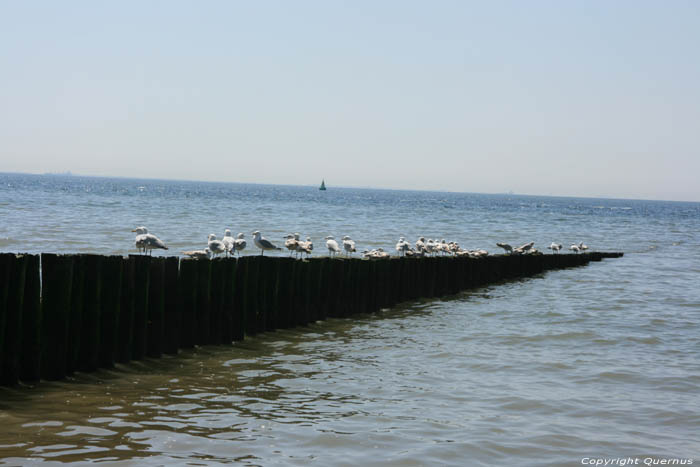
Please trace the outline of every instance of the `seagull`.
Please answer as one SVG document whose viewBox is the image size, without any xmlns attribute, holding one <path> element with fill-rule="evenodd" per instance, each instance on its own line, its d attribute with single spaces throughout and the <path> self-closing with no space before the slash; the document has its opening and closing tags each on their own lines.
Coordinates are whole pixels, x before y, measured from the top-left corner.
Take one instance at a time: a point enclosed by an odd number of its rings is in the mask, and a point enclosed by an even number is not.
<svg viewBox="0 0 700 467">
<path fill-rule="evenodd" d="M 285 247 L 290 251 L 290 255 L 297 252 L 299 244 L 298 238 L 298 234 L 296 234 L 296 239 L 294 234 L 290 234 L 285 237 Z"/>
<path fill-rule="evenodd" d="M 281 248 L 276 246 L 264 237 L 262 237 L 259 231 L 255 231 L 251 234 L 253 234 L 253 239 L 254 243 L 257 247 L 261 249 L 261 256 L 263 256 L 265 250 L 281 250 Z"/>
<path fill-rule="evenodd" d="M 233 248 L 234 252 L 240 254 L 239 252 L 246 248 L 247 244 L 243 233 L 238 233 L 236 238 L 234 242 Z"/>
<path fill-rule="evenodd" d="M 582 242 L 580 242 L 579 245 L 578 245 L 581 252 L 585 252 L 588 248 L 589 247 Z"/>
<path fill-rule="evenodd" d="M 216 235 L 212 233 L 208 237 L 208 247 L 214 257 L 219 254 L 227 252 L 226 246 L 224 242 L 216 239 Z"/>
<path fill-rule="evenodd" d="M 362 252 L 363 256 L 363 257 L 373 259 L 380 259 L 387 258 L 390 256 L 388 253 L 384 252 L 382 248 L 376 248 L 378 249 L 368 250 L 370 251 L 365 250 Z"/>
<path fill-rule="evenodd" d="M 531 249 L 534 244 L 534 241 L 522 245 L 514 249 L 513 248 L 513 253 L 520 254 L 526 253 L 527 251 Z"/>
<path fill-rule="evenodd" d="M 346 235 L 342 239 L 343 243 L 343 247 L 347 255 L 351 254 L 352 252 L 356 252 L 355 243 L 350 237 Z"/>
<path fill-rule="evenodd" d="M 212 257 L 212 253 L 210 249 L 208 247 L 203 250 L 198 250 L 184 251 L 181 253 L 194 259 L 209 259 Z"/>
<path fill-rule="evenodd" d="M 327 236 L 326 239 L 326 244 L 328 249 L 331 256 L 340 252 L 340 250 L 339 246 L 337 242 L 334 238 L 334 236 Z"/>
<path fill-rule="evenodd" d="M 547 248 L 552 250 L 553 253 L 557 253 L 561 250 L 562 246 L 561 244 L 558 244 L 554 242 L 552 242 Z"/>
<path fill-rule="evenodd" d="M 506 253 L 511 254 L 513 253 L 513 249 L 512 246 L 506 243 L 503 243 L 497 242 L 496 245 L 501 248 L 505 250 Z"/>
<path fill-rule="evenodd" d="M 425 248 L 427 253 L 432 254 L 435 252 L 436 244 L 432 239 L 428 239 L 426 243 L 425 244 Z"/>
<path fill-rule="evenodd" d="M 572 251 L 576 253 L 579 253 L 580 251 L 579 245 L 573 244 L 568 248 Z"/>
<path fill-rule="evenodd" d="M 397 252 L 401 255 L 405 256 L 406 251 L 410 248 L 410 243 L 406 242 L 405 237 L 400 237 L 400 238 L 395 247 Z"/>
<path fill-rule="evenodd" d="M 235 240 L 232 236 L 230 229 L 226 229 L 225 232 L 224 237 L 221 239 L 224 244 L 227 255 L 228 255 L 232 252 L 234 248 L 234 244 Z"/>
<path fill-rule="evenodd" d="M 145 254 L 147 252 L 152 255 L 152 249 L 168 249 L 164 242 L 154 235 L 149 233 L 147 228 L 144 225 L 131 230 L 136 233 L 135 242 L 136 247 Z"/>
<path fill-rule="evenodd" d="M 298 250 L 301 254 L 306 253 L 308 257 L 313 249 L 313 244 L 310 237 L 306 236 L 306 242 L 300 241 L 298 246 Z"/>
<path fill-rule="evenodd" d="M 427 249 L 425 243 L 425 239 L 424 237 L 420 237 L 416 242 L 415 244 L 415 248 L 417 252 L 422 254 L 423 253 L 427 251 Z"/>
</svg>

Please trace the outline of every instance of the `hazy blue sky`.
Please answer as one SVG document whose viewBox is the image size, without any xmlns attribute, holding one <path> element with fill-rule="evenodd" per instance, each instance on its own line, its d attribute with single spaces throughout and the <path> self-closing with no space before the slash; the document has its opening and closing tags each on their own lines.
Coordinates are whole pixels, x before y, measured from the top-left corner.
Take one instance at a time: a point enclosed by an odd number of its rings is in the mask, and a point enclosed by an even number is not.
<svg viewBox="0 0 700 467">
<path fill-rule="evenodd" d="M 253 1 L 0 1 L 0 170 L 36 173 L 70 171 L 81 174 L 314 185 L 324 179 L 332 185 L 460 191 L 700 200 L 700 2 L 696 1 Z"/>
</svg>

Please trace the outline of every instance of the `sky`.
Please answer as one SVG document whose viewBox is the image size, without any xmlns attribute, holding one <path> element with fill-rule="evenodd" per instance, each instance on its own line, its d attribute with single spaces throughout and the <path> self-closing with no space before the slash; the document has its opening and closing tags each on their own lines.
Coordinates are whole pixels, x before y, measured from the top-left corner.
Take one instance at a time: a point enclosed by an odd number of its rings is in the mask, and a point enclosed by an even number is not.
<svg viewBox="0 0 700 467">
<path fill-rule="evenodd" d="M 66 172 L 89 175 L 279 184 L 341 186 L 473 192 L 700 201 L 700 1 L 409 1 L 121 1 L 117 2 L 0 0 L 0 172 Z"/>
</svg>

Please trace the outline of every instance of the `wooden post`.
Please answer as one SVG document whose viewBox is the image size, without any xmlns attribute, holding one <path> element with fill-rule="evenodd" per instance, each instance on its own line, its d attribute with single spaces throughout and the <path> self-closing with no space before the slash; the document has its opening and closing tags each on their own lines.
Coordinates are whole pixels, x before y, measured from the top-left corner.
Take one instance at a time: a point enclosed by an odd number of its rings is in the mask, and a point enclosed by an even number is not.
<svg viewBox="0 0 700 467">
<path fill-rule="evenodd" d="M 294 300 L 294 289 L 293 284 L 295 260 L 291 258 L 279 258 L 278 273 L 277 313 L 277 326 L 282 329 L 287 329 L 291 327 L 291 318 Z"/>
<path fill-rule="evenodd" d="M 222 311 L 222 332 L 221 336 L 223 344 L 230 345 L 235 338 L 235 332 L 237 325 L 237 311 L 235 307 L 236 279 L 236 274 L 237 260 L 234 258 L 227 258 L 223 264 Z"/>
<path fill-rule="evenodd" d="M 22 313 L 24 308 L 25 286 L 28 256 L 24 255 L 11 256 L 10 261 L 9 279 L 7 286 L 6 312 L 5 329 L 4 348 L 0 350 L 0 384 L 8 386 L 17 384 L 19 380 L 22 319 Z"/>
<path fill-rule="evenodd" d="M 122 277 L 122 270 L 124 259 L 120 256 L 108 256 L 102 259 L 101 270 L 102 283 L 100 300 L 102 313 L 100 323 L 100 339 L 99 366 L 106 368 L 112 368 L 117 359 L 118 351 L 119 328 L 121 301 Z"/>
<path fill-rule="evenodd" d="M 180 344 L 182 348 L 193 348 L 198 337 L 197 328 L 199 324 L 196 318 L 197 296 L 197 277 L 198 269 L 197 262 L 201 260 L 186 259 L 180 260 L 180 269 L 178 283 L 178 288 L 180 299 L 182 314 Z"/>
<path fill-rule="evenodd" d="M 211 286 L 211 260 L 198 260 L 196 263 L 198 271 L 197 273 L 196 306 L 195 310 L 198 331 L 196 344 L 201 345 L 205 345 L 210 344 L 211 298 L 210 292 Z"/>
<path fill-rule="evenodd" d="M 68 332 L 66 366 L 66 374 L 70 375 L 79 368 L 79 353 L 82 337 L 82 326 L 84 303 L 83 291 L 85 286 L 85 255 L 79 254 L 71 255 L 73 258 L 73 272 L 71 296 L 71 301 L 68 312 Z"/>
<path fill-rule="evenodd" d="M 42 345 L 41 372 L 42 379 L 55 380 L 63 379 L 66 375 L 66 364 L 68 349 L 68 332 L 74 257 L 51 254 L 41 254 L 42 280 L 42 321 L 41 341 Z"/>
<path fill-rule="evenodd" d="M 164 288 L 165 280 L 165 258 L 161 257 L 152 257 L 149 270 L 149 280 L 147 314 L 148 318 L 147 325 L 147 356 L 154 358 L 161 357 L 164 347 L 165 323 L 165 292 Z"/>
<path fill-rule="evenodd" d="M 245 336 L 253 336 L 257 334 L 258 326 L 257 320 L 258 318 L 258 295 L 259 265 L 260 261 L 258 256 L 247 256 L 238 260 L 245 263 L 245 267 L 244 304 L 244 312 Z"/>
<path fill-rule="evenodd" d="M 226 258 L 217 258 L 211 261 L 210 288 L 210 322 L 209 343 L 215 345 L 221 345 L 225 333 L 223 323 L 224 322 L 222 313 L 223 309 L 223 299 L 225 274 Z"/>
<path fill-rule="evenodd" d="M 256 313 L 256 333 L 264 333 L 267 329 L 268 309 L 271 291 L 274 286 L 274 280 L 272 270 L 274 258 L 261 256 L 257 258 L 258 270 L 257 290 L 258 302 Z"/>
<path fill-rule="evenodd" d="M 148 306 L 148 298 L 151 256 L 143 255 L 131 255 L 130 257 L 134 262 L 134 309 L 132 359 L 139 360 L 146 356 L 147 346 Z"/>
<path fill-rule="evenodd" d="M 41 294 L 40 271 L 40 257 L 36 255 L 27 255 L 22 316 L 22 330 L 19 379 L 24 382 L 32 383 L 40 380 L 41 344 Z"/>
<path fill-rule="evenodd" d="M 165 259 L 164 270 L 164 331 L 163 352 L 167 354 L 177 354 L 180 346 L 181 327 L 182 317 L 182 305 L 180 300 L 178 288 L 179 280 L 179 267 L 180 261 L 178 257 L 168 257 Z"/>
<path fill-rule="evenodd" d="M 103 256 L 90 254 L 82 256 L 82 265 L 84 269 L 82 328 L 78 353 L 77 370 L 84 371 L 93 371 L 97 369 L 99 364 L 100 338 L 101 298 L 101 264 Z"/>
<path fill-rule="evenodd" d="M 134 316 L 134 287 L 135 261 L 132 256 L 123 259 L 122 266 L 122 275 L 120 308 L 118 318 L 118 335 L 117 344 L 116 361 L 120 363 L 128 363 L 132 358 L 134 334 L 133 332 Z"/>
<path fill-rule="evenodd" d="M 245 295 L 246 277 L 247 261 L 243 258 L 237 258 L 234 273 L 233 311 L 232 322 L 232 335 L 233 341 L 240 341 L 244 339 L 245 333 Z"/>
</svg>

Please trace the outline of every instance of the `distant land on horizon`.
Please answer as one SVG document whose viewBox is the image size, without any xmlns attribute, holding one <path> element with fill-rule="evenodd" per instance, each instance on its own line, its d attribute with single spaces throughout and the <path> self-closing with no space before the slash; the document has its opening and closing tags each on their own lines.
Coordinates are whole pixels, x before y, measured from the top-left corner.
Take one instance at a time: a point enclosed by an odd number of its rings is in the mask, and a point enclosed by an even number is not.
<svg viewBox="0 0 700 467">
<path fill-rule="evenodd" d="M 700 204 L 700 200 L 652 199 L 654 198 L 631 198 L 596 196 L 577 196 L 546 194 L 516 193 L 511 190 L 500 192 L 478 192 L 447 190 L 413 189 L 409 188 L 391 188 L 357 185 L 340 185 L 336 186 L 326 183 L 327 189 L 339 188 L 396 191 L 410 191 L 444 193 L 471 194 L 517 196 L 562 198 L 583 199 L 619 200 L 632 201 L 649 201 L 668 202 L 689 203 Z M 135 177 L 100 175 L 90 175 L 74 173 L 69 170 L 62 172 L 46 172 L 42 173 L 20 172 L 0 172 L 0 174 L 28 175 L 41 176 L 62 177 L 118 179 L 129 180 L 160 181 L 206 183 L 254 185 L 273 186 L 284 186 L 313 187 L 318 188 L 318 183 L 298 185 L 290 184 L 282 184 L 258 182 L 244 182 L 216 180 L 175 179 L 144 177 Z"/>
</svg>

